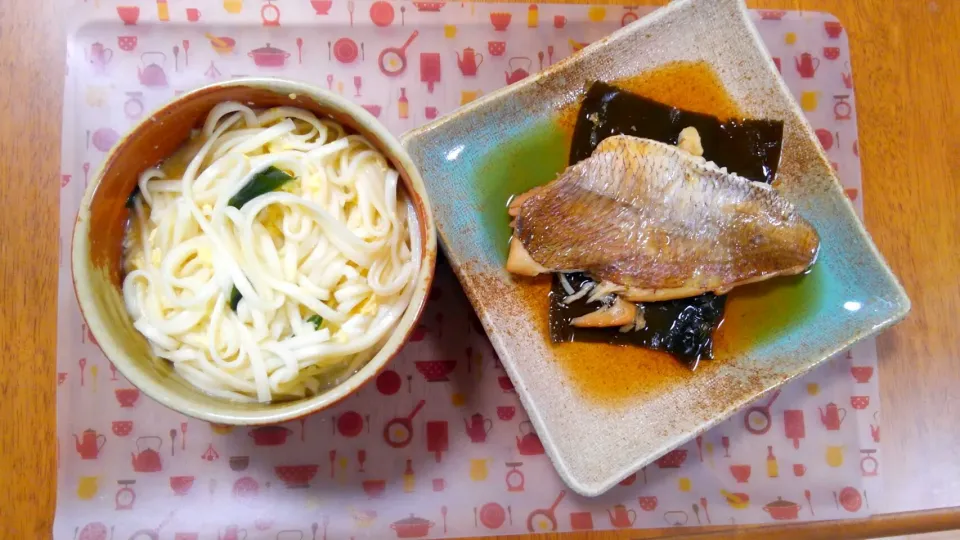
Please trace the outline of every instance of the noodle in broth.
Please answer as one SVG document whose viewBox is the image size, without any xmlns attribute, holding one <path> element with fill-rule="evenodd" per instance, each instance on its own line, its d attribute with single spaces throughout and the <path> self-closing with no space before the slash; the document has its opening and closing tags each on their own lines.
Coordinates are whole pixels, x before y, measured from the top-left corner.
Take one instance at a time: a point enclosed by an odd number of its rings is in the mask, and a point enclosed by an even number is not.
<svg viewBox="0 0 960 540">
<path fill-rule="evenodd" d="M 210 112 L 202 128 L 181 151 L 186 167 L 174 160 L 140 175 L 125 246 L 124 302 L 137 330 L 146 337 L 155 355 L 170 361 L 179 375 L 208 394 L 236 400 L 265 402 L 313 395 L 351 375 L 373 355 L 407 308 L 421 260 L 416 216 L 398 185 L 399 177 L 386 158 L 362 136 L 347 134 L 340 125 L 304 110 L 286 107 L 257 111 L 236 102 L 221 103 Z M 289 180 L 238 205 L 243 190 L 273 171 Z"/>
</svg>

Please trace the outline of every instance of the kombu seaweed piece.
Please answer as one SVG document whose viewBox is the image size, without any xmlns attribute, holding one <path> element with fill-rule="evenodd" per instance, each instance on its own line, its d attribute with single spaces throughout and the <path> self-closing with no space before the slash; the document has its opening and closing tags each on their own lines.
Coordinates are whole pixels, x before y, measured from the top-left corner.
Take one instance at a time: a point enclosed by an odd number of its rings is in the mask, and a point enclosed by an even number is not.
<svg viewBox="0 0 960 540">
<path fill-rule="evenodd" d="M 569 162 L 570 166 L 589 157 L 602 140 L 615 135 L 629 135 L 676 145 L 680 131 L 687 126 L 695 126 L 700 136 L 705 159 L 751 180 L 772 183 L 780 160 L 783 122 L 768 120 L 739 119 L 722 122 L 714 116 L 682 110 L 617 88 L 606 83 L 596 82 L 589 89 L 579 111 L 572 140 Z"/>
<path fill-rule="evenodd" d="M 732 120 L 724 122 L 713 116 L 678 109 L 597 81 L 590 87 L 579 110 L 571 145 L 569 164 L 573 165 L 591 155 L 600 142 L 611 136 L 623 134 L 655 140 L 675 146 L 681 129 L 694 126 L 699 133 L 704 151 L 704 158 L 751 180 L 771 183 L 775 177 L 780 158 L 783 128 L 782 122 L 766 120 Z M 550 329 L 552 342 L 588 341 L 639 346 L 668 352 L 694 369 L 700 360 L 713 358 L 713 333 L 722 321 L 726 298 L 709 293 L 690 298 L 659 302 L 640 303 L 647 324 L 644 329 L 622 332 L 617 328 L 578 328 L 569 324 L 571 319 L 599 309 L 600 303 L 587 303 L 588 295 L 568 305 L 561 303 L 566 293 L 555 273 L 550 296 Z M 567 273 L 568 282 L 576 292 L 592 278 L 583 273 Z"/>
</svg>

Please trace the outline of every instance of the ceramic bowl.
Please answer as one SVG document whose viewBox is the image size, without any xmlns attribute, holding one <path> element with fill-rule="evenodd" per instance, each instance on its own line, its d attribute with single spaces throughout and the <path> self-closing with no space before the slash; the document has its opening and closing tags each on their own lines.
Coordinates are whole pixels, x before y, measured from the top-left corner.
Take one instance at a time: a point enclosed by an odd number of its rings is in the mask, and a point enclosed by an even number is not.
<svg viewBox="0 0 960 540">
<path fill-rule="evenodd" d="M 902 319 L 909 310 L 909 300 L 859 222 L 812 130 L 785 85 L 740 0 L 677 0 L 543 71 L 486 96 L 401 138 L 428 184 L 444 248 L 511 380 L 499 381 L 505 391 L 516 389 L 556 469 L 571 489 L 588 496 L 597 495 L 727 417 L 764 392 L 811 369 L 834 354 Z M 778 311 L 781 322 L 763 335 L 747 335 L 747 343 L 721 359 L 703 362 L 695 373 L 665 355 L 603 345 L 550 343 L 546 323 L 546 286 L 531 295 L 532 283 L 508 275 L 504 269 L 510 232 L 503 194 L 524 190 L 518 183 L 548 183 L 566 166 L 570 134 L 557 125 L 558 112 L 575 105 L 589 81 L 616 82 L 678 61 L 705 62 L 746 117 L 776 119 L 784 121 L 783 153 L 776 186 L 818 230 L 822 240 L 819 258 L 809 276 L 745 290 Z M 746 308 L 734 315 L 734 300 L 729 301 L 726 328 L 757 315 Z M 772 302 L 781 295 L 799 302 Z M 567 355 L 571 346 L 583 355 Z"/>
<path fill-rule="evenodd" d="M 72 255 L 74 286 L 84 318 L 105 355 L 132 384 L 161 404 L 193 417 L 220 424 L 259 425 L 286 421 L 329 407 L 355 391 L 361 385 L 375 376 L 407 341 L 422 312 L 433 277 L 436 259 L 436 242 L 434 220 L 422 178 L 407 153 L 385 127 L 362 108 L 337 95 L 305 84 L 277 79 L 236 79 L 187 92 L 148 116 L 117 143 L 86 190 L 76 222 Z M 122 239 L 128 215 L 125 203 L 141 172 L 168 157 L 187 139 L 191 129 L 200 124 L 214 105 L 233 99 L 260 108 L 279 106 L 300 107 L 331 118 L 367 138 L 386 155 L 398 172 L 418 219 L 418 227 L 412 233 L 420 236 L 422 266 L 415 278 L 415 288 L 410 304 L 395 328 L 369 362 L 346 381 L 318 395 L 300 400 L 262 404 L 240 403 L 206 395 L 175 374 L 170 363 L 153 355 L 144 337 L 135 330 L 125 308 L 120 289 Z"/>
</svg>

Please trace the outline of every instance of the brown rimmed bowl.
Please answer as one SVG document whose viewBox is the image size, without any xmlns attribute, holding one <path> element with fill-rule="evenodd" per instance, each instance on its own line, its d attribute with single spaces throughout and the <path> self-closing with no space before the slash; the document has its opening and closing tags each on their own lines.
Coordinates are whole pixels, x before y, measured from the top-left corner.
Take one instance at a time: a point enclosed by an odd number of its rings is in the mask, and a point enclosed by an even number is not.
<svg viewBox="0 0 960 540">
<path fill-rule="evenodd" d="M 73 281 L 83 316 L 105 355 L 134 386 L 165 406 L 196 418 L 220 424 L 241 425 L 262 425 L 283 422 L 325 409 L 345 398 L 383 369 L 409 338 L 423 310 L 433 278 L 436 260 L 436 240 L 434 218 L 421 174 L 397 139 L 367 111 L 339 96 L 307 84 L 278 79 L 248 78 L 217 83 L 183 94 L 145 118 L 119 141 L 87 188 L 76 221 L 72 253 Z M 159 164 L 188 139 L 191 129 L 201 125 L 211 108 L 224 101 L 238 101 L 256 108 L 291 106 L 309 110 L 321 117 L 332 118 L 352 132 L 362 134 L 384 154 L 400 174 L 403 188 L 417 215 L 418 226 L 412 233 L 420 236 L 421 267 L 415 278 L 415 288 L 409 306 L 396 326 L 370 361 L 344 382 L 315 396 L 298 400 L 260 404 L 243 403 L 207 395 L 176 374 L 169 362 L 153 355 L 145 338 L 135 330 L 122 298 L 122 241 L 128 216 L 126 202 L 143 170 Z"/>
</svg>

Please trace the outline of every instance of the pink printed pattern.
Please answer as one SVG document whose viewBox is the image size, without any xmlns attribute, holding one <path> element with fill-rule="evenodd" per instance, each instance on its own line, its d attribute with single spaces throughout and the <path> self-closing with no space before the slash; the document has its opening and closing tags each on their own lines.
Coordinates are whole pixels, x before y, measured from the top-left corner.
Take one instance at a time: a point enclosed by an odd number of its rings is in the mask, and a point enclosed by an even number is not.
<svg viewBox="0 0 960 540">
<path fill-rule="evenodd" d="M 624 7 L 335 0 L 285 1 L 96 0 L 78 3 L 70 17 L 77 24 L 69 39 L 63 144 L 58 380 L 58 505 L 55 531 L 58 538 L 292 539 L 458 537 L 494 534 L 863 517 L 879 499 L 879 402 L 874 341 L 867 341 L 663 457 L 601 497 L 587 500 L 568 491 L 558 478 L 507 377 L 450 270 L 441 264 L 428 308 L 411 342 L 387 371 L 336 408 L 287 425 L 251 429 L 214 426 L 173 413 L 139 394 L 102 355 L 83 323 L 70 288 L 68 258 L 73 219 L 91 172 L 122 133 L 151 109 L 183 91 L 212 81 L 247 75 L 288 77 L 317 84 L 356 100 L 396 133 L 416 127 L 469 101 L 532 74 L 650 11 Z M 843 28 L 828 14 L 762 11 L 753 13 L 766 44 L 812 124 L 857 208 L 861 208 L 856 122 L 847 43 Z"/>
</svg>

